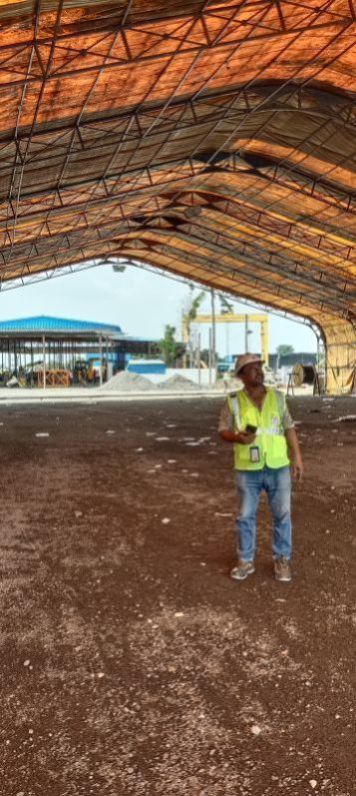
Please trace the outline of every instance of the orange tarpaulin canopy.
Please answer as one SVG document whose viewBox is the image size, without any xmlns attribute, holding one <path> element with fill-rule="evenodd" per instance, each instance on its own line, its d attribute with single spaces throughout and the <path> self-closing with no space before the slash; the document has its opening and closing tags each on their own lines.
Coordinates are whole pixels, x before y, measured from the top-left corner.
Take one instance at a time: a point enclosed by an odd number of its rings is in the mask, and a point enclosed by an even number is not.
<svg viewBox="0 0 356 796">
<path fill-rule="evenodd" d="M 321 328 L 326 344 L 328 390 L 343 391 L 356 365 L 356 178 L 355 96 L 356 78 L 356 11 L 351 0 L 293 2 L 289 0 L 241 2 L 154 0 L 121 0 L 114 2 L 0 2 L 0 233 L 1 237 L 0 272 L 2 283 L 89 260 L 112 256 L 140 261 L 311 320 Z"/>
</svg>

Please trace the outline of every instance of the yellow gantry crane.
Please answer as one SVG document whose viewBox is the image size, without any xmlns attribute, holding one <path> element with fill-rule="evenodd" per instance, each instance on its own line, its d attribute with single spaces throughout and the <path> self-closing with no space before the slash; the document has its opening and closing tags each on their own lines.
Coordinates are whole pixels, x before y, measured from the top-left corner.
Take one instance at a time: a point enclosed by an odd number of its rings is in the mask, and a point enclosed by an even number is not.
<svg viewBox="0 0 356 796">
<path fill-rule="evenodd" d="M 260 314 L 237 314 L 226 312 L 228 313 L 217 314 L 214 316 L 211 314 L 205 314 L 197 315 L 191 323 L 206 323 L 210 324 L 217 323 L 241 323 L 245 324 L 245 349 L 248 350 L 248 343 L 249 323 L 260 323 L 261 347 L 261 355 L 266 365 L 269 365 L 269 336 L 268 315 Z"/>
</svg>

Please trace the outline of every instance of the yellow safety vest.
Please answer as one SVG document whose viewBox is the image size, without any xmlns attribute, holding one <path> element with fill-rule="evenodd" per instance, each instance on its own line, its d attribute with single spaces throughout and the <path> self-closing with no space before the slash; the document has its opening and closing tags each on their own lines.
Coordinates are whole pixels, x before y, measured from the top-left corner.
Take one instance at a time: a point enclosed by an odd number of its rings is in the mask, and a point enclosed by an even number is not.
<svg viewBox="0 0 356 796">
<path fill-rule="evenodd" d="M 277 394 L 275 390 L 266 387 L 266 394 L 261 411 L 257 407 L 250 399 L 245 391 L 241 390 L 228 396 L 228 403 L 230 411 L 234 419 L 234 431 L 244 431 L 247 425 L 257 426 L 256 438 L 251 445 L 234 444 L 234 465 L 236 470 L 260 470 L 265 466 L 275 469 L 289 466 L 290 462 L 288 454 L 288 449 L 283 426 L 283 416 L 285 401 L 283 394 Z M 254 447 L 259 449 L 259 461 L 251 461 L 254 457 L 249 450 Z"/>
</svg>

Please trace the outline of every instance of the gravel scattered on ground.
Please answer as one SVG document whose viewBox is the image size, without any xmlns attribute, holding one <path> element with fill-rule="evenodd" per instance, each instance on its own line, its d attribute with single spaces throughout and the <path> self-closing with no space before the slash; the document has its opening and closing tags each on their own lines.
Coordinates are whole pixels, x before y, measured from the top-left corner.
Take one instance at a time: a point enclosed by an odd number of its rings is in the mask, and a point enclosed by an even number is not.
<svg viewBox="0 0 356 796">
<path fill-rule="evenodd" d="M 355 641 L 356 491 L 355 456 L 356 428 L 348 422 L 332 426 L 333 419 L 355 412 L 355 398 L 338 398 L 330 405 L 318 398 L 291 398 L 291 413 L 297 421 L 306 467 L 304 482 L 293 485 L 294 549 L 292 582 L 284 585 L 273 580 L 269 511 L 263 495 L 258 518 L 259 540 L 255 574 L 241 584 L 228 578 L 234 554 L 234 518 L 237 509 L 231 446 L 220 441 L 216 432 L 220 403 L 198 396 L 168 401 L 159 394 L 146 403 L 129 396 L 121 404 L 1 406 L 2 470 L 0 666 L 1 729 L 0 796 L 224 796 L 355 796 Z M 49 438 L 36 439 L 35 431 L 48 428 Z M 172 428 L 168 440 L 157 441 L 158 433 Z M 184 442 L 205 439 L 206 444 L 188 448 Z"/>
</svg>

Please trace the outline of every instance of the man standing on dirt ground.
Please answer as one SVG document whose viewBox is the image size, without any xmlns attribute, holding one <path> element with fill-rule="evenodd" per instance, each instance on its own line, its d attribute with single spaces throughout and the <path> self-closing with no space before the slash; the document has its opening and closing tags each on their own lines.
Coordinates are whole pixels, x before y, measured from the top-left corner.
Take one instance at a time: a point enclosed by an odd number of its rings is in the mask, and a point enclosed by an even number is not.
<svg viewBox="0 0 356 796">
<path fill-rule="evenodd" d="M 219 423 L 219 433 L 222 439 L 234 444 L 234 464 L 236 471 L 238 493 L 240 500 L 240 509 L 236 524 L 237 562 L 230 574 L 233 579 L 243 580 L 255 571 L 254 562 L 256 543 L 256 516 L 261 492 L 266 491 L 273 520 L 273 546 L 274 572 L 276 580 L 286 582 L 291 580 L 290 562 L 292 551 L 291 498 L 291 468 L 294 477 L 300 481 L 303 475 L 303 463 L 295 428 L 282 392 L 264 386 L 263 360 L 258 356 L 247 353 L 238 357 L 235 366 L 235 374 L 243 381 L 244 388 L 234 393 L 230 393 L 221 412 Z"/>
</svg>

